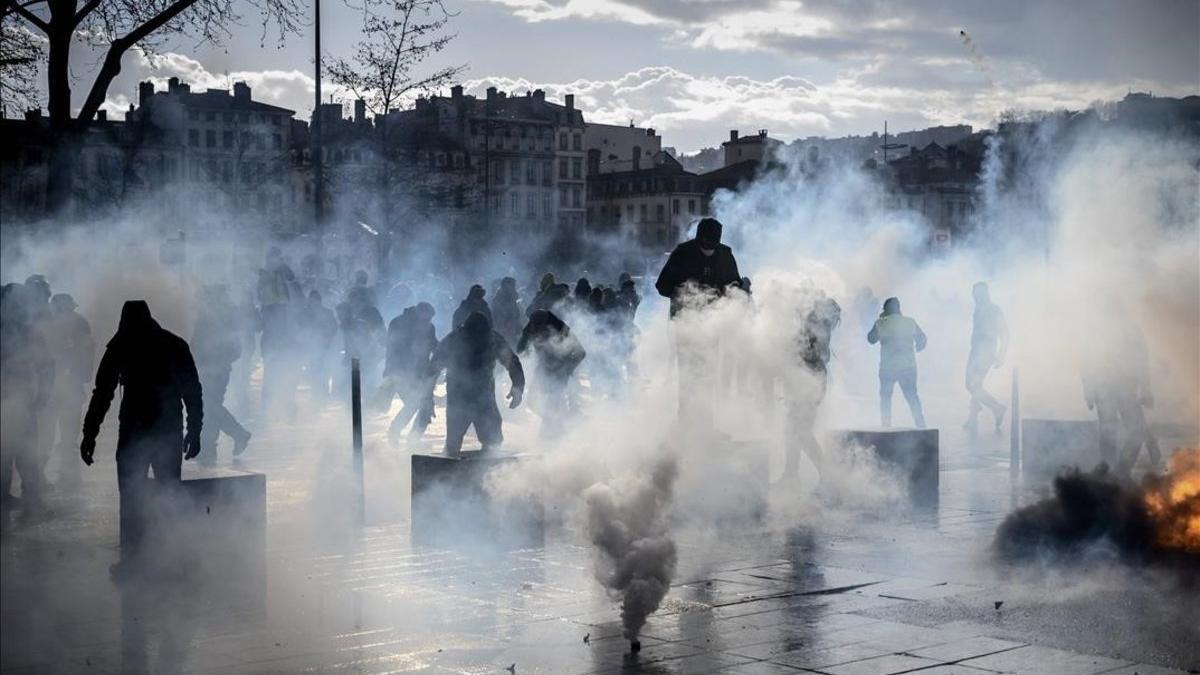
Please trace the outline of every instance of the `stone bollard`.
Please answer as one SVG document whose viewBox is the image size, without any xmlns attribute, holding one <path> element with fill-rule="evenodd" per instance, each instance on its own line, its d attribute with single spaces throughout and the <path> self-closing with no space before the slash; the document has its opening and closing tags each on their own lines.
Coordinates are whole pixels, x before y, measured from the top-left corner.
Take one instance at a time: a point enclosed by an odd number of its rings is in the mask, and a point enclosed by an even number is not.
<svg viewBox="0 0 1200 675">
<path fill-rule="evenodd" d="M 441 454 L 413 454 L 411 462 L 411 494 L 412 532 L 414 543 L 444 546 L 487 544 L 504 548 L 518 548 L 543 545 L 544 537 L 544 510 L 541 494 L 531 488 L 520 494 L 498 498 L 485 489 L 489 474 L 522 464 L 540 461 L 537 457 L 525 454 L 497 451 L 462 451 L 456 458 Z"/>
<path fill-rule="evenodd" d="M 890 470 L 905 480 L 910 501 L 915 505 L 923 507 L 937 507 L 939 500 L 939 433 L 937 429 L 920 429 L 897 428 L 893 429 L 838 430 L 829 432 L 830 448 L 840 445 L 855 445 L 870 449 L 885 470 Z"/>
</svg>

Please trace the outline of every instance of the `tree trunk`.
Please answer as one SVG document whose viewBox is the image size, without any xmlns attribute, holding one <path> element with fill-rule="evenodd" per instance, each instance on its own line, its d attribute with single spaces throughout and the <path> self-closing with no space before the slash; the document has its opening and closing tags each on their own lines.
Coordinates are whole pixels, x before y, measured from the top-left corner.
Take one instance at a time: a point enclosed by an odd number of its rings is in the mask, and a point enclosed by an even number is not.
<svg viewBox="0 0 1200 675">
<path fill-rule="evenodd" d="M 57 215 L 65 212 L 69 207 L 74 179 L 74 164 L 79 155 L 71 115 L 71 95 L 69 58 L 72 35 L 71 22 L 64 18 L 65 10 L 53 11 L 53 5 L 48 34 L 47 89 L 50 127 L 46 197 L 47 215 Z"/>
</svg>

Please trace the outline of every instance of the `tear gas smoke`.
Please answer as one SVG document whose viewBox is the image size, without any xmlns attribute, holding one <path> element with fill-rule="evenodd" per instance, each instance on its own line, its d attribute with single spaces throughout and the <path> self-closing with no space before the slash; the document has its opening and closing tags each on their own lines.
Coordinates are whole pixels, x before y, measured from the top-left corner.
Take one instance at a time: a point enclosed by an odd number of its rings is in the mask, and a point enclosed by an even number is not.
<svg viewBox="0 0 1200 675">
<path fill-rule="evenodd" d="M 995 553 L 1005 559 L 1050 559 L 1073 560 L 1091 557 L 1116 557 L 1137 563 L 1178 562 L 1193 565 L 1200 563 L 1200 450 L 1178 450 L 1172 458 L 1167 475 L 1148 474 L 1139 486 L 1128 478 L 1115 475 L 1104 464 L 1087 473 L 1073 470 L 1057 476 L 1053 484 L 1053 496 L 1020 509 L 1009 515 L 997 530 L 994 542 Z"/>
<path fill-rule="evenodd" d="M 968 50 L 972 61 L 976 67 L 987 79 L 989 87 L 995 88 L 995 84 L 992 78 L 990 64 L 969 34 L 964 30 L 960 30 L 960 37 L 962 42 Z"/>
<path fill-rule="evenodd" d="M 647 469 L 606 483 L 598 483 L 588 488 L 582 495 L 588 509 L 588 534 L 596 548 L 597 559 L 596 576 L 602 585 L 621 600 L 621 616 L 625 638 L 635 643 L 648 616 L 656 610 L 668 592 L 677 561 L 676 546 L 668 527 L 668 513 L 678 468 L 675 456 L 665 455 Z"/>
</svg>

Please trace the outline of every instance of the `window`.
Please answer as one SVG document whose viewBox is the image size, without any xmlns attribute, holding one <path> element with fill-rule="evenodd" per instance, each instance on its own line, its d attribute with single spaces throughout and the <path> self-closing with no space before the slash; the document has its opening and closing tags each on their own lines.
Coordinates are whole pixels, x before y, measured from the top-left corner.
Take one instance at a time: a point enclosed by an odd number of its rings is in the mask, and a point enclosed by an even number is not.
<svg viewBox="0 0 1200 675">
<path fill-rule="evenodd" d="M 191 147 L 199 147 L 199 129 L 192 128 L 188 130 L 188 145 Z"/>
<path fill-rule="evenodd" d="M 656 221 L 660 223 L 665 221 L 665 208 L 663 204 L 656 204 Z"/>
<path fill-rule="evenodd" d="M 626 205 L 626 220 L 632 222 L 634 217 L 634 208 L 632 204 L 628 204 L 630 205 Z"/>
<path fill-rule="evenodd" d="M 535 193 L 531 191 L 532 192 L 527 193 L 526 216 L 531 219 L 536 217 L 536 197 Z"/>
<path fill-rule="evenodd" d="M 548 186 L 552 184 L 553 180 L 553 164 L 552 160 L 546 160 L 543 162 L 542 185 Z"/>
<path fill-rule="evenodd" d="M 534 160 L 525 160 L 526 172 L 526 184 L 531 185 L 535 185 L 536 183 L 535 173 L 536 163 Z M 532 198 L 532 192 L 531 194 L 531 200 Z"/>
<path fill-rule="evenodd" d="M 568 149 L 568 136 L 566 132 L 559 133 L 559 150 L 564 151 Z"/>
<path fill-rule="evenodd" d="M 572 198 L 572 208 L 581 208 L 582 204 L 581 193 L 581 189 L 577 186 L 571 188 Z"/>
<path fill-rule="evenodd" d="M 582 135 L 579 131 L 573 134 L 573 150 L 578 151 L 582 151 Z"/>
<path fill-rule="evenodd" d="M 559 158 L 559 178 L 564 179 L 568 178 L 568 160 L 565 158 Z"/>
<path fill-rule="evenodd" d="M 542 203 L 543 217 L 546 219 L 550 219 L 553 213 L 552 196 L 553 195 L 552 191 L 543 191 L 542 196 Z"/>
<path fill-rule="evenodd" d="M 278 150 L 282 148 L 282 137 L 278 134 L 274 134 L 272 137 L 273 141 L 272 145 L 273 149 Z"/>
<path fill-rule="evenodd" d="M 566 208 L 569 206 L 568 199 L 568 188 L 564 185 L 559 185 L 559 208 Z"/>
<path fill-rule="evenodd" d="M 520 183 L 520 168 L 519 161 L 515 159 L 511 159 L 509 162 L 508 173 L 509 171 L 509 179 L 510 183 L 515 185 Z"/>
<path fill-rule="evenodd" d="M 454 168 L 459 169 L 464 168 L 465 162 L 462 153 L 454 153 Z M 356 150 L 355 155 L 355 159 L 357 162 L 358 156 L 357 158 L 358 153 Z"/>
<path fill-rule="evenodd" d="M 205 111 L 205 121 L 216 121 L 216 115 L 215 111 Z"/>
<path fill-rule="evenodd" d="M 639 207 L 639 222 L 645 222 L 647 219 L 647 205 L 643 203 Z"/>
<path fill-rule="evenodd" d="M 238 114 L 238 118 L 239 122 L 243 123 L 247 123 L 249 120 L 249 116 L 247 112 L 242 112 Z"/>
<path fill-rule="evenodd" d="M 227 130 L 222 132 L 222 147 L 227 148 L 231 148 L 233 145 L 233 132 Z"/>
<path fill-rule="evenodd" d="M 504 183 L 504 161 L 498 161 L 493 161 L 492 171 L 493 175 L 492 179 L 494 183 Z"/>
<path fill-rule="evenodd" d="M 677 216 L 680 212 L 680 201 L 677 199 L 672 199 L 672 214 Z"/>
<path fill-rule="evenodd" d="M 520 202 L 518 193 L 514 191 L 510 195 L 510 214 L 514 217 L 519 216 L 519 208 Z"/>
<path fill-rule="evenodd" d="M 575 179 L 582 179 L 582 158 L 576 157 L 571 159 L 572 167 L 572 177 Z"/>
<path fill-rule="evenodd" d="M 688 204 L 688 214 L 693 215 L 696 213 L 695 206 L 695 199 L 688 199 L 687 206 Z"/>
</svg>

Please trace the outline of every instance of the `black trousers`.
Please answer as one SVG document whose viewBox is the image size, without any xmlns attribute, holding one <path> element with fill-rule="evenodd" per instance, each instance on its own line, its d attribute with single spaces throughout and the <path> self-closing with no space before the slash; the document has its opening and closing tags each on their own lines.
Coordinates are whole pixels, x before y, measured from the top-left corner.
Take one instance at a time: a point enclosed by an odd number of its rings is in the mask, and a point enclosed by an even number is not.
<svg viewBox="0 0 1200 675">
<path fill-rule="evenodd" d="M 181 476 L 183 445 L 181 433 L 177 431 L 172 433 L 155 432 L 121 433 L 116 456 L 120 512 L 120 541 L 123 558 L 137 555 L 143 550 L 147 537 L 152 537 L 155 523 L 170 516 L 169 511 L 182 491 Z M 154 478 L 148 476 L 152 469 Z"/>
<path fill-rule="evenodd" d="M 486 392 L 463 394 L 448 392 L 446 415 L 447 429 L 445 447 L 445 454 L 455 456 L 460 453 L 465 432 L 473 424 L 477 435 L 484 449 L 494 449 L 503 443 L 502 420 L 494 395 L 492 387 L 488 387 Z"/>
<path fill-rule="evenodd" d="M 217 442 L 221 431 L 236 441 L 248 436 L 249 432 L 240 424 L 224 404 L 231 373 L 231 367 L 218 368 L 201 370 L 201 383 L 205 418 L 201 433 L 201 456 L 206 459 L 215 459 Z"/>
</svg>

